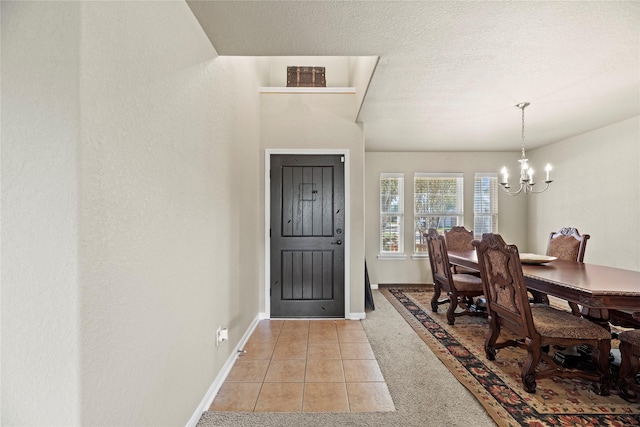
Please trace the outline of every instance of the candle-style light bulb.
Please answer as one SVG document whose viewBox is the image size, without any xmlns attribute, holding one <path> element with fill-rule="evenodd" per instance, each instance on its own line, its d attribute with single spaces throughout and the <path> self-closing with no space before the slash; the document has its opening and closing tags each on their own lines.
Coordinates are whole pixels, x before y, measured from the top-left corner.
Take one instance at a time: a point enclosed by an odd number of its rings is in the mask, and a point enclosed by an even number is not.
<svg viewBox="0 0 640 427">
<path fill-rule="evenodd" d="M 503 184 L 507 184 L 508 182 L 508 173 L 506 167 L 504 167 L 501 169 L 502 177 L 502 182 Z"/>
<path fill-rule="evenodd" d="M 535 183 L 533 181 L 533 176 L 534 170 L 531 168 L 529 168 L 528 171 L 529 183 L 531 184 Z"/>
<path fill-rule="evenodd" d="M 551 165 L 548 163 L 545 168 L 546 174 L 546 181 L 550 181 L 550 177 L 549 179 L 550 174 L 549 174 L 552 169 Z"/>
</svg>

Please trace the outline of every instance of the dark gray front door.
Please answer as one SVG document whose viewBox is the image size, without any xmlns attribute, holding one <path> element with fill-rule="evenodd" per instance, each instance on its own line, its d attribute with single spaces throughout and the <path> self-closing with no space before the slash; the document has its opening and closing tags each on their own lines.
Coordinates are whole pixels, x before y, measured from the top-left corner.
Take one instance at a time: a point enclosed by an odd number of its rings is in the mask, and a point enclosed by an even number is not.
<svg viewBox="0 0 640 427">
<path fill-rule="evenodd" d="M 271 317 L 344 317 L 344 221 L 344 158 L 339 155 L 271 155 L 271 240 L 270 244 L 271 268 Z"/>
</svg>

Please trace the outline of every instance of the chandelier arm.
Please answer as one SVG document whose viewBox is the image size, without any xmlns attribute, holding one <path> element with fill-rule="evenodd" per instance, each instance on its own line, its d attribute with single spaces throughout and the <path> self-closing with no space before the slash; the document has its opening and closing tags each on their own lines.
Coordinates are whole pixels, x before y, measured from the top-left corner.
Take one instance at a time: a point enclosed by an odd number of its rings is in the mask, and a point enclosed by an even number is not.
<svg viewBox="0 0 640 427">
<path fill-rule="evenodd" d="M 519 194 L 524 190 L 525 186 L 521 183 L 519 189 L 516 191 L 510 191 L 507 186 L 503 185 L 502 184 L 502 189 L 508 194 L 512 196 L 515 196 Z"/>
<path fill-rule="evenodd" d="M 536 191 L 532 189 L 534 188 L 531 186 L 529 186 L 529 188 L 527 191 L 528 193 L 535 194 L 543 193 L 545 191 L 549 188 L 549 184 L 554 181 L 544 181 L 545 185 L 546 184 L 544 188 L 540 190 Z"/>
</svg>

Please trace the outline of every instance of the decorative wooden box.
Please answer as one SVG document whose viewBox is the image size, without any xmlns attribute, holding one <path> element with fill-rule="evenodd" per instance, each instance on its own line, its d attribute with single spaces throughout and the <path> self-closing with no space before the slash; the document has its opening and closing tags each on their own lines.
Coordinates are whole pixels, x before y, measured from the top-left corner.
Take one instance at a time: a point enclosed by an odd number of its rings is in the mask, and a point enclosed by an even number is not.
<svg viewBox="0 0 640 427">
<path fill-rule="evenodd" d="M 291 66 L 287 66 L 287 87 L 326 87 L 325 71 L 325 67 L 313 67 Z"/>
</svg>

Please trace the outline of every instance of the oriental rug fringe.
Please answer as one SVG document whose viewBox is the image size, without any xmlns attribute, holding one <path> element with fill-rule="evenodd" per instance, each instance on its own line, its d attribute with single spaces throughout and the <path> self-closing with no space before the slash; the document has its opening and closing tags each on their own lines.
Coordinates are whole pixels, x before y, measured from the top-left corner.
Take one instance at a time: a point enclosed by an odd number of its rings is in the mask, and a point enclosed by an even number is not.
<svg viewBox="0 0 640 427">
<path fill-rule="evenodd" d="M 561 427 L 576 426 L 586 427 L 605 426 L 617 427 L 640 426 L 640 405 L 628 403 L 617 395 L 599 396 L 593 390 L 593 383 L 574 379 L 550 378 L 538 379 L 536 393 L 531 394 L 524 391 L 520 378 L 520 370 L 526 352 L 519 348 L 506 348 L 499 350 L 494 361 L 486 360 L 484 349 L 484 339 L 489 328 L 485 318 L 466 316 L 456 318 L 455 325 L 448 325 L 445 316 L 447 304 L 440 306 L 438 313 L 432 313 L 430 306 L 430 300 L 433 294 L 430 289 L 406 288 L 380 288 L 380 291 L 412 327 L 420 337 L 450 371 L 478 400 L 499 426 Z"/>
</svg>

